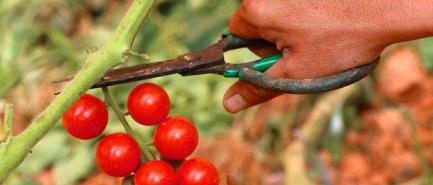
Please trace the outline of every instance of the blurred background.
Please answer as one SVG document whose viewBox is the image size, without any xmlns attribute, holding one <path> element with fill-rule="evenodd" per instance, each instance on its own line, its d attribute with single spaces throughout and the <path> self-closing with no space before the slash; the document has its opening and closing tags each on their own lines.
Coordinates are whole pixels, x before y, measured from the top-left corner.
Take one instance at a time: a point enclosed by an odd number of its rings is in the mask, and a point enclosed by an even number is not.
<svg viewBox="0 0 433 185">
<path fill-rule="evenodd" d="M 427 39 L 390 46 L 384 53 L 381 64 L 372 76 L 359 83 L 340 90 L 318 95 L 285 95 L 235 115 L 225 112 L 221 102 L 224 91 L 235 81 L 217 76 L 207 75 L 190 77 L 170 76 L 149 80 L 164 87 L 169 93 L 172 103 L 171 115 L 182 115 L 194 121 L 200 132 L 200 144 L 194 155 L 209 159 L 214 162 L 220 172 L 222 184 L 233 185 L 308 185 L 312 184 L 339 185 L 378 185 L 399 184 L 406 185 L 433 184 L 432 174 L 433 154 L 433 75 L 433 39 Z M 38 113 L 42 111 L 65 84 L 52 84 L 51 81 L 65 78 L 77 72 L 85 59 L 88 51 L 101 46 L 110 36 L 130 4 L 131 0 L 1 0 L 0 5 L 0 117 L 3 117 L 5 102 L 15 104 L 14 119 L 14 135 L 23 130 Z M 159 0 L 137 37 L 133 49 L 148 54 L 151 62 L 171 58 L 183 53 L 204 48 L 219 38 L 221 34 L 227 31 L 228 19 L 240 4 L 240 0 Z M 11 185 L 108 185 L 121 184 L 121 179 L 110 177 L 97 170 L 94 160 L 94 150 L 98 140 L 84 141 L 76 140 L 67 134 L 61 124 L 57 124 L 36 146 L 21 165 L 4 184 Z M 226 57 L 231 63 L 248 61 L 258 58 L 246 50 L 227 53 Z M 111 88 L 123 107 L 128 94 L 136 82 Z M 133 127 L 147 140 L 152 140 L 153 128 L 139 126 L 128 118 Z M 117 119 L 110 113 L 110 122 L 105 134 L 123 130 Z M 88 91 L 102 98 L 100 89 Z M 133 65 L 144 61 L 130 60 L 126 65 Z"/>
</svg>

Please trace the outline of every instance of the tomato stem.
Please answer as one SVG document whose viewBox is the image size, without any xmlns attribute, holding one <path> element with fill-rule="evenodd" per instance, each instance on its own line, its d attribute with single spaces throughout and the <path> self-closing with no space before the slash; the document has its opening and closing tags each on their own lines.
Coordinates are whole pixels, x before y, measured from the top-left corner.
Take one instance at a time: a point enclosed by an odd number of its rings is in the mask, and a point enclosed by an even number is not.
<svg viewBox="0 0 433 185">
<path fill-rule="evenodd" d="M 0 134 L 0 142 L 7 142 L 8 140 L 12 135 L 13 117 L 13 105 L 11 104 L 6 104 L 5 107 L 3 127 L 5 134 L 6 135 L 2 136 Z"/>
<path fill-rule="evenodd" d="M 102 89 L 105 99 L 106 103 L 110 106 L 121 123 L 127 133 L 133 137 L 136 140 L 140 147 L 142 153 L 146 159 L 147 160 L 154 160 L 155 158 L 152 153 L 147 147 L 142 139 L 139 135 L 139 134 L 134 131 L 129 124 L 124 115 L 116 100 L 113 96 L 111 92 L 108 88 L 109 87 L 103 87 Z"/>
<path fill-rule="evenodd" d="M 4 181 L 9 174 L 21 163 L 34 147 L 58 121 L 66 110 L 96 82 L 100 80 L 105 73 L 114 67 L 122 63 L 122 59 L 123 53 L 131 48 L 135 37 L 140 29 L 142 24 L 153 6 L 155 0 L 134 0 L 126 14 L 108 42 L 99 50 L 90 54 L 81 69 L 74 78 L 68 85 L 50 104 L 43 112 L 39 114 L 25 130 L 16 136 L 12 136 L 9 143 L 0 143 L 0 184 Z"/>
</svg>

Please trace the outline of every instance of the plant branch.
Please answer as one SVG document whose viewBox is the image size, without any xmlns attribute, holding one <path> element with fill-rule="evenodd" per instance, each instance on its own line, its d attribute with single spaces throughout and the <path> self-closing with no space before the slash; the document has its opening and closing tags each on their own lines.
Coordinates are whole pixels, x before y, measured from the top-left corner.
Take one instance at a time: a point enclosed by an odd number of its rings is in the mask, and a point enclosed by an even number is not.
<svg viewBox="0 0 433 185">
<path fill-rule="evenodd" d="M 131 56 L 138 57 L 138 58 L 143 60 L 144 61 L 148 61 L 150 59 L 149 55 L 148 55 L 144 53 L 135 52 L 131 50 L 127 50 L 129 51 L 125 51 L 124 55 L 128 56 L 129 57 Z"/>
<path fill-rule="evenodd" d="M 303 139 L 307 142 L 308 145 L 314 147 L 320 139 L 320 137 L 327 125 L 335 107 L 338 104 L 346 101 L 350 98 L 360 95 L 360 90 L 361 88 L 359 83 L 352 85 L 346 87 L 329 93 L 320 99 L 309 114 L 304 124 L 299 133 Z"/>
<path fill-rule="evenodd" d="M 146 160 L 151 160 L 155 159 L 151 152 L 147 147 L 144 142 L 138 134 L 131 128 L 117 102 L 113 96 L 112 95 L 110 91 L 106 86 L 102 88 L 104 95 L 106 101 L 112 109 L 121 123 L 127 133 L 131 135 L 137 142 L 139 145 L 143 155 L 145 156 Z"/>
<path fill-rule="evenodd" d="M 344 88 L 328 93 L 322 97 L 320 99 L 314 106 L 312 110 L 309 114 L 302 127 L 297 134 L 298 139 L 292 142 L 285 150 L 282 157 L 284 164 L 285 171 L 287 175 L 285 185 L 309 185 L 313 184 L 308 178 L 307 174 L 306 157 L 310 149 L 316 145 L 320 139 L 320 137 L 327 125 L 334 109 L 335 105 L 339 103 L 344 102 L 350 98 L 359 95 L 361 89 L 359 84 L 354 84 Z"/>
<path fill-rule="evenodd" d="M 10 142 L 6 144 L 0 144 L 0 184 L 4 181 L 11 171 L 17 167 L 25 158 L 32 148 L 58 121 L 64 112 L 83 94 L 108 71 L 117 65 L 121 63 L 123 52 L 129 50 L 132 45 L 134 39 L 142 24 L 149 12 L 153 4 L 154 0 L 135 0 L 132 4 L 122 21 L 115 31 L 111 39 L 99 51 L 90 54 L 82 68 L 70 83 L 54 100 L 44 111 L 37 116 L 27 129 L 17 136 L 11 138 Z"/>
<path fill-rule="evenodd" d="M 13 105 L 11 104 L 6 104 L 5 112 L 4 117 L 4 123 L 7 135 L 6 139 L 10 138 L 12 136 L 13 122 Z"/>
<path fill-rule="evenodd" d="M 12 136 L 13 120 L 13 105 L 11 104 L 6 104 L 5 107 L 3 127 L 5 132 L 4 138 L 0 136 L 0 143 L 3 142 L 7 142 L 10 138 Z"/>
</svg>

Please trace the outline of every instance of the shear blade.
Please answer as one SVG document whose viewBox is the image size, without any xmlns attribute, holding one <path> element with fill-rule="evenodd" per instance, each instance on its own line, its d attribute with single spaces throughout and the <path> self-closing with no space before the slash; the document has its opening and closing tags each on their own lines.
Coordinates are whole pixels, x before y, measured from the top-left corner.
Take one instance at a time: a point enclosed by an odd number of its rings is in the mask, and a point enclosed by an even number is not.
<svg viewBox="0 0 433 185">
<path fill-rule="evenodd" d="M 109 86 L 121 83 L 125 83 L 142 80 L 163 76 L 177 73 L 181 71 L 186 62 L 175 59 L 174 60 L 170 60 L 162 62 L 152 63 L 139 65 L 130 67 L 122 68 L 110 71 L 105 74 L 102 80 L 93 85 L 92 88 L 96 88 L 100 87 Z"/>
<path fill-rule="evenodd" d="M 179 73 L 184 73 L 201 68 L 205 68 L 219 65 L 224 64 L 224 59 L 222 47 L 220 44 L 216 44 L 208 48 L 199 52 L 196 52 L 180 56 L 175 59 L 160 62 L 145 64 L 113 70 L 106 73 L 101 81 L 93 85 L 92 88 L 95 88 L 107 86 L 147 79 Z"/>
</svg>

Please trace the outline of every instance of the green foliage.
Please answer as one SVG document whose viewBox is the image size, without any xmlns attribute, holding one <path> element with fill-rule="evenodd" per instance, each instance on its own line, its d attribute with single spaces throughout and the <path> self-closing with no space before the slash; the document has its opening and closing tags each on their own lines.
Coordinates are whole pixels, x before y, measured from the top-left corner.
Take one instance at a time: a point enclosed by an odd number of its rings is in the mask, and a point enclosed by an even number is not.
<svg viewBox="0 0 433 185">
<path fill-rule="evenodd" d="M 40 34 L 41 30 L 38 24 L 32 24 L 41 4 L 41 1 L 36 1 L 26 2 L 28 1 L 18 1 L 0 1 L 0 39 L 2 42 L 0 46 L 0 97 L 4 96 L 10 88 L 18 82 L 20 78 L 20 74 L 23 70 L 22 65 L 30 64 L 35 58 L 23 55 L 27 54 L 24 52 L 34 39 L 36 35 Z M 14 20 L 15 24 L 10 24 L 10 20 Z M 12 9 L 18 10 L 20 11 L 9 11 Z"/>
<path fill-rule="evenodd" d="M 427 38 L 419 40 L 417 43 L 417 48 L 419 53 L 421 54 L 422 60 L 427 70 L 431 72 L 432 70 L 433 72 L 433 37 L 429 38 Z"/>
<path fill-rule="evenodd" d="M 25 161 L 12 175 L 8 182 L 5 184 L 16 185 L 26 185 L 30 182 L 34 182 L 34 178 L 43 170 L 50 168 L 53 172 L 55 184 L 62 185 L 67 185 L 72 184 L 89 175 L 91 171 L 95 168 L 94 159 L 94 153 L 95 143 L 90 141 L 78 141 L 65 134 L 62 127 L 57 127 L 56 129 L 48 133 L 41 142 L 37 144 Z"/>
<path fill-rule="evenodd" d="M 72 184 L 85 177 L 93 170 L 95 159 L 94 153 L 94 149 L 95 145 L 91 145 L 87 143 L 82 143 L 82 144 L 69 148 L 69 154 L 60 160 L 55 163 L 53 168 L 54 172 L 54 180 L 57 185 L 67 185 Z"/>
<path fill-rule="evenodd" d="M 45 138 L 38 143 L 32 151 L 30 155 L 26 159 L 16 170 L 11 176 L 6 184 L 15 185 L 27 185 L 28 182 L 34 181 L 34 177 L 40 172 L 55 162 L 62 159 L 69 147 L 67 142 L 69 137 L 61 130 L 52 130 Z"/>
</svg>

